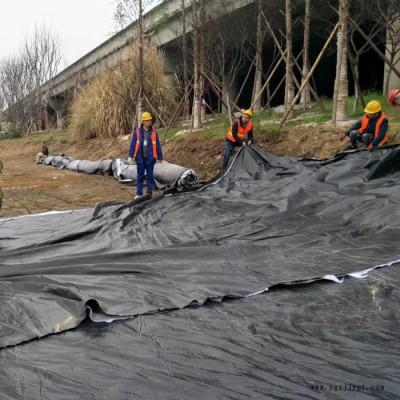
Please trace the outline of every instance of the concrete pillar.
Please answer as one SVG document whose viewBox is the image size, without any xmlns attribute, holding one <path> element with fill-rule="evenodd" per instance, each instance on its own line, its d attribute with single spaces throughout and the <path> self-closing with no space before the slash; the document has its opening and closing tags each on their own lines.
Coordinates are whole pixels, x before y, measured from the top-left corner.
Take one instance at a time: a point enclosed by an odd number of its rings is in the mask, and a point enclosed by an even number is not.
<svg viewBox="0 0 400 400">
<path fill-rule="evenodd" d="M 53 97 L 49 99 L 48 104 L 55 112 L 56 114 L 56 129 L 58 130 L 62 130 L 66 128 L 66 123 L 65 118 L 67 113 L 66 112 L 65 98 L 58 96 L 57 97 Z"/>
</svg>

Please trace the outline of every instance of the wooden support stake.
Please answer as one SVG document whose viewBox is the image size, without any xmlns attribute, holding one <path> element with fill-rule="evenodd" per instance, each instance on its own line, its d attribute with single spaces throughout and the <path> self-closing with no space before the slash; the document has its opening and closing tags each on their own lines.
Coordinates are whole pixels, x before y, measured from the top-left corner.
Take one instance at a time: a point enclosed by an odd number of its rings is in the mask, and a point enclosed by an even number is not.
<svg viewBox="0 0 400 400">
<path fill-rule="evenodd" d="M 294 98 L 292 102 L 286 111 L 278 128 L 278 130 L 281 129 L 285 122 L 289 114 L 293 108 L 296 102 L 300 96 L 302 91 L 307 84 L 309 80 L 326 50 L 333 38 L 337 31 L 339 27 L 339 23 L 337 23 L 331 33 L 320 53 L 314 63 L 307 76 L 304 80 L 300 88 L 300 89 Z"/>
<path fill-rule="evenodd" d="M 370 45 L 375 51 L 384 61 L 385 63 L 389 65 L 394 73 L 400 78 L 400 71 L 396 69 L 396 68 L 386 57 L 378 48 L 373 42 L 363 31 L 355 21 L 350 17 L 349 18 L 350 23 L 354 26 L 361 35 Z"/>
<path fill-rule="evenodd" d="M 283 55 L 284 54 L 282 48 L 271 27 L 264 13 L 262 13 L 265 22 L 267 26 L 267 28 L 271 35 L 279 52 Z M 320 100 L 318 95 L 315 89 L 310 85 L 309 84 L 310 91 L 313 96 L 317 102 L 323 113 L 324 111 L 324 106 L 322 101 Z M 298 60 L 295 60 L 295 64 L 299 71 L 302 77 L 303 78 L 304 78 L 302 70 L 299 65 L 297 61 Z M 297 80 L 295 76 L 296 75 L 293 75 L 294 81 L 298 89 L 300 85 Z"/>
<path fill-rule="evenodd" d="M 252 109 L 254 105 L 265 89 L 269 83 L 280 64 L 284 58 L 286 53 L 286 49 L 277 63 L 266 81 L 260 91 L 254 99 L 252 105 L 251 103 L 250 109 Z"/>
</svg>

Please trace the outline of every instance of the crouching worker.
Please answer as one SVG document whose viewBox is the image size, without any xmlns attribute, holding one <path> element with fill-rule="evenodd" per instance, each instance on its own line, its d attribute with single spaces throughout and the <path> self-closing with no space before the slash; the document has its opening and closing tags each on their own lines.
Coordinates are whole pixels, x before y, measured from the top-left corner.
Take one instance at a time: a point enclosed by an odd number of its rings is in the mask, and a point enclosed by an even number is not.
<svg viewBox="0 0 400 400">
<path fill-rule="evenodd" d="M 42 150 L 38 153 L 37 154 L 35 160 L 36 164 L 41 164 L 44 159 L 45 158 L 49 155 L 49 151 L 47 146 L 46 143 L 43 142 L 42 145 Z"/>
<path fill-rule="evenodd" d="M 351 143 L 346 150 L 357 149 L 357 143 L 362 142 L 367 147 L 368 151 L 372 151 L 376 148 L 381 146 L 387 142 L 388 138 L 387 134 L 389 125 L 387 116 L 382 111 L 381 105 L 379 101 L 374 100 L 369 102 L 364 110 L 365 114 L 349 131 L 341 134 L 340 139 L 343 140 L 349 136 Z"/>
<path fill-rule="evenodd" d="M 241 116 L 237 121 L 232 124 L 226 138 L 226 144 L 223 162 L 223 172 L 228 167 L 229 159 L 235 146 L 245 146 L 254 143 L 253 132 L 253 125 L 250 119 L 252 116 L 252 112 L 249 108 L 248 110 L 243 111 Z"/>
<path fill-rule="evenodd" d="M 153 172 L 156 161 L 162 162 L 163 156 L 161 146 L 157 132 L 152 127 L 152 115 L 148 112 L 144 112 L 141 117 L 141 123 L 139 128 L 133 130 L 129 153 L 128 163 L 133 163 L 133 158 L 135 159 L 137 168 L 137 194 L 135 200 L 143 196 L 144 175 L 147 175 L 147 195 L 152 196 L 154 185 L 154 177 Z"/>
</svg>

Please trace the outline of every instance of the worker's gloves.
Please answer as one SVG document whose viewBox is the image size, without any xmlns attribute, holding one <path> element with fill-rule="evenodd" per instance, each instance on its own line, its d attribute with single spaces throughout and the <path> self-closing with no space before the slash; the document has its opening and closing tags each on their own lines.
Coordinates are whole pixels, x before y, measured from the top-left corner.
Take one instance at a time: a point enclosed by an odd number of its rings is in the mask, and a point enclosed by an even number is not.
<svg viewBox="0 0 400 400">
<path fill-rule="evenodd" d="M 346 133 L 342 133 L 340 136 L 340 140 L 342 141 L 347 137 Z"/>
<path fill-rule="evenodd" d="M 358 130 L 352 130 L 350 133 L 350 135 L 361 135 L 361 132 Z"/>
<path fill-rule="evenodd" d="M 372 152 L 374 149 L 374 147 L 372 143 L 367 147 L 367 148 L 369 152 Z"/>
<path fill-rule="evenodd" d="M 130 165 L 134 164 L 133 158 L 131 157 L 129 157 L 127 161 L 127 164 L 131 164 Z"/>
<path fill-rule="evenodd" d="M 247 144 L 244 140 L 242 143 L 242 146 L 247 146 Z"/>
<path fill-rule="evenodd" d="M 250 145 L 252 144 L 252 141 L 250 139 L 247 144 Z"/>
</svg>

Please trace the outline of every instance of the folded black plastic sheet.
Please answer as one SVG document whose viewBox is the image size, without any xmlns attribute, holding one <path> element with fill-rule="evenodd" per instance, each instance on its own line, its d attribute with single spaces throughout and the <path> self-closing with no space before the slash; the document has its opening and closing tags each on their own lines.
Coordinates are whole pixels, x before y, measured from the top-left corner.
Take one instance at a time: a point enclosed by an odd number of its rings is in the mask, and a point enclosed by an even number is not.
<svg viewBox="0 0 400 400">
<path fill-rule="evenodd" d="M 399 287 L 400 271 L 397 267 L 374 270 L 366 280 L 345 279 L 342 285 L 318 283 L 278 288 L 265 294 L 244 299 L 207 304 L 201 307 L 193 307 L 106 324 L 83 323 L 79 328 L 0 351 L 0 378 L 2 399 L 193 399 L 397 399 L 400 388 L 400 372 Z"/>
<path fill-rule="evenodd" d="M 0 221 L 0 308 L 0 345 L 4 347 L 39 337 L 43 339 L 1 351 L 2 376 L 10 398 L 18 398 L 19 388 L 13 387 L 9 374 L 29 388 L 29 399 L 46 386 L 49 398 L 61 398 L 67 394 L 106 399 L 112 386 L 120 398 L 163 398 L 162 392 L 173 398 L 265 398 L 267 392 L 278 398 L 322 398 L 309 384 L 348 383 L 371 385 L 372 380 L 386 388 L 377 397 L 388 398 L 399 391 L 398 360 L 398 277 L 399 182 L 394 173 L 368 181 L 371 165 L 384 162 L 394 150 L 352 153 L 330 164 L 275 157 L 252 147 L 241 150 L 224 178 L 195 191 L 168 195 L 148 201 L 63 213 L 32 216 Z M 347 277 L 342 285 L 312 283 L 292 289 L 286 286 L 324 278 L 339 281 L 343 276 L 378 266 L 392 266 L 370 272 L 366 281 Z M 94 320 L 136 316 L 133 320 L 103 326 L 87 324 L 77 330 L 54 336 L 42 337 L 78 326 L 89 311 Z M 382 276 L 380 284 L 384 289 L 375 310 L 370 310 L 379 293 L 373 285 L 374 276 Z M 344 395 L 344 391 L 325 390 L 322 395 L 329 399 Z M 74 363 L 72 355 L 82 354 L 81 364 Z M 267 294 L 243 298 L 276 287 Z M 70 371 L 60 378 L 59 368 Z M 386 282 L 386 274 L 394 274 L 395 278 Z M 275 304 L 272 295 L 284 298 Z M 181 310 L 187 305 L 203 306 Z M 13 365 L 8 372 L 3 365 Z"/>
</svg>

